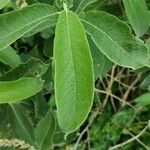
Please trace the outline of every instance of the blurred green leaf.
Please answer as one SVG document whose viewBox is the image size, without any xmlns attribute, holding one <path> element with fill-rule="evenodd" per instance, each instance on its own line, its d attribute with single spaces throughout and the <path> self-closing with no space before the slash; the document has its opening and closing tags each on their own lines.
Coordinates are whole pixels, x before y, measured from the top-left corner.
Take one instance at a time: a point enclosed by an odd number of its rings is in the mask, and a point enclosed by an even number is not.
<svg viewBox="0 0 150 150">
<path fill-rule="evenodd" d="M 0 10 L 11 1 L 9 0 L 0 0 Z"/>
<path fill-rule="evenodd" d="M 55 120 L 54 115 L 51 110 L 49 110 L 45 117 L 40 121 L 39 122 L 36 127 L 35 134 L 35 140 L 39 146 L 39 150 L 49 150 L 52 145 L 53 137 L 55 130 Z"/>
<path fill-rule="evenodd" d="M 123 0 L 127 16 L 131 25 L 135 32 L 138 37 L 139 35 L 139 37 L 146 33 L 148 29 L 150 21 L 149 20 L 150 17 L 149 12 L 147 8 L 145 0 Z"/>
<path fill-rule="evenodd" d="M 0 50 L 0 61 L 12 67 L 13 68 L 17 66 L 22 63 L 21 58 L 20 58 L 18 54 L 17 56 L 17 54 L 13 48 L 9 47 L 7 47 L 7 48 L 2 50 L 1 52 Z"/>
<path fill-rule="evenodd" d="M 150 91 L 150 73 L 143 81 L 140 85 L 140 88 L 146 89 Z"/>
<path fill-rule="evenodd" d="M 150 40 L 149 38 L 146 42 L 146 47 L 147 45 L 149 52 L 148 50 L 149 54 L 148 52 L 149 60 L 147 64 L 147 65 L 150 69 Z"/>
<path fill-rule="evenodd" d="M 30 77 L 26 77 L 24 78 L 20 78 L 19 80 L 11 81 L 6 81 L 0 82 L 0 104 L 3 103 L 14 103 L 14 102 L 28 98 L 36 94 L 40 91 L 42 90 L 43 86 L 43 81 L 40 80 L 35 78 Z"/>
<path fill-rule="evenodd" d="M 135 100 L 136 102 L 142 105 L 146 105 L 144 106 L 149 105 L 150 105 L 150 93 L 146 93 L 142 95 L 141 95 L 137 98 Z"/>
<path fill-rule="evenodd" d="M 12 104 L 10 105 L 9 114 L 9 118 L 10 124 L 13 130 L 13 134 L 14 134 L 16 138 L 26 141 L 26 142 L 31 144 L 33 145 L 35 144 L 34 139 L 34 130 L 33 125 L 29 117 L 24 109 L 18 104 Z"/>
<path fill-rule="evenodd" d="M 88 43 L 89 42 L 92 55 L 93 58 L 94 70 L 95 79 L 99 78 L 97 77 L 102 77 L 106 75 L 106 73 L 110 70 L 112 66 L 112 62 L 101 52 L 90 37 L 89 35 L 88 39 Z"/>
</svg>

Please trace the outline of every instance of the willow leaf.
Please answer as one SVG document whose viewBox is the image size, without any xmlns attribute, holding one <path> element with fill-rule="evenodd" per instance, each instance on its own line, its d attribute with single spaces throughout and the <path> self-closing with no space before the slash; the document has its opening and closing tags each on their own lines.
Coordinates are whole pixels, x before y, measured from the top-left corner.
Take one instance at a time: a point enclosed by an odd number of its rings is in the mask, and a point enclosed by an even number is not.
<svg viewBox="0 0 150 150">
<path fill-rule="evenodd" d="M 11 1 L 9 0 L 0 0 L 0 10 Z"/>
<path fill-rule="evenodd" d="M 49 150 L 52 145 L 53 138 L 55 130 L 55 118 L 53 112 L 50 110 L 49 110 L 45 117 L 37 124 L 35 132 L 35 139 L 38 144 L 40 148 L 40 150 Z"/>
<path fill-rule="evenodd" d="M 33 145 L 35 144 L 34 139 L 34 130 L 33 123 L 31 121 L 31 117 L 30 119 L 25 110 L 25 109 L 22 108 L 20 104 L 11 104 L 9 105 L 10 107 L 8 112 L 9 114 L 9 121 L 11 125 L 13 132 L 16 138 L 26 141 L 26 143 L 29 143 Z"/>
<path fill-rule="evenodd" d="M 41 91 L 41 90 L 43 86 L 43 81 L 41 81 L 35 78 L 29 77 L 24 77 L 26 78 L 21 78 L 18 80 L 7 82 L 8 81 L 2 82 L 0 82 L 0 104 L 3 103 L 11 103 L 21 100 L 25 99 L 34 95 L 40 91 Z"/>
<path fill-rule="evenodd" d="M 8 48 L 2 50 L 1 52 L 0 50 L 0 61 L 12 67 L 13 68 L 17 66 L 22 63 L 20 56 L 18 55 L 17 54 L 14 49 L 9 46 L 10 47 L 6 47 Z"/>
<path fill-rule="evenodd" d="M 91 11 L 85 13 L 81 15 L 81 19 L 84 26 L 88 34 L 90 35 L 94 42 L 102 53 L 109 59 L 120 66 L 127 67 L 135 69 L 140 68 L 147 65 L 149 57 L 148 54 L 148 49 L 140 39 L 136 37 L 131 34 L 131 30 L 128 25 L 124 23 L 115 17 L 105 12 L 97 11 Z"/>
<path fill-rule="evenodd" d="M 131 25 L 135 32 L 137 36 L 141 36 L 146 33 L 147 29 L 148 31 L 149 23 L 149 12 L 147 8 L 145 0 L 123 0 L 127 16 Z"/>
<path fill-rule="evenodd" d="M 54 42 L 54 50 L 55 72 L 55 93 L 57 109 L 58 119 L 59 124 L 62 130 L 66 133 L 70 133 L 76 130 L 84 121 L 86 119 L 91 107 L 93 98 L 93 69 L 91 56 L 89 47 L 84 29 L 77 15 L 70 11 L 69 12 L 67 9 L 60 14 L 56 28 L 56 36 Z"/>
<path fill-rule="evenodd" d="M 57 17 L 57 10 L 53 6 L 45 4 L 36 4 L 24 8 L 22 9 L 13 11 L 0 15 L 0 29 L 3 29 L 1 30 L 0 31 L 0 50 L 1 50 L 7 47 L 16 40 L 21 37 L 25 34 L 32 30 L 44 22 L 47 22 L 49 19 L 49 24 L 54 25 L 52 24 L 56 23 Z"/>
</svg>

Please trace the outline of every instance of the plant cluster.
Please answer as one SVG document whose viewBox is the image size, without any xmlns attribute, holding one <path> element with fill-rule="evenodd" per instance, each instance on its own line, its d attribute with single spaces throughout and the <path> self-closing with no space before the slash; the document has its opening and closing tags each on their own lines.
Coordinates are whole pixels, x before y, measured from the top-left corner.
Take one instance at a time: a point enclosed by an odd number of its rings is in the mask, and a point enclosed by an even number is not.
<svg viewBox="0 0 150 150">
<path fill-rule="evenodd" d="M 150 146 L 150 134 L 149 130 L 150 126 L 150 61 L 150 33 L 149 29 L 150 25 L 150 2 L 145 0 L 0 0 L 0 149 L 3 150 L 64 150 L 133 150 L 149 150 Z"/>
</svg>

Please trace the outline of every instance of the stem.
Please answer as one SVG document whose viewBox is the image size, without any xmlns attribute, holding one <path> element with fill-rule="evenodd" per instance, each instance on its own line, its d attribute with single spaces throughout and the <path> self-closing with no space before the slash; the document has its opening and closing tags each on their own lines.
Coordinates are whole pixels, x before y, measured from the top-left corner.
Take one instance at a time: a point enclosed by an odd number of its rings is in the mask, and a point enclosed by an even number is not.
<svg viewBox="0 0 150 150">
<path fill-rule="evenodd" d="M 150 124 L 148 122 L 148 124 L 139 134 L 128 140 L 124 142 L 109 148 L 109 150 L 114 150 L 118 148 L 123 147 L 123 146 L 132 142 L 136 140 L 141 136 L 143 135 L 145 131 L 149 128 Z"/>
<path fill-rule="evenodd" d="M 68 11 L 67 6 L 67 4 L 65 3 L 63 3 L 63 7 L 65 11 Z"/>
</svg>

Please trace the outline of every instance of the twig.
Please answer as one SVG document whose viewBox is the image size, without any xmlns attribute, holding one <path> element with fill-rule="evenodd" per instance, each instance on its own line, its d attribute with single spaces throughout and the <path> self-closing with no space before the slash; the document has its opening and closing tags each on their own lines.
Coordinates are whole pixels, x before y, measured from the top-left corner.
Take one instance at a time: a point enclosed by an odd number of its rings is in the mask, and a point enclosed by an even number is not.
<svg viewBox="0 0 150 150">
<path fill-rule="evenodd" d="M 97 89 L 95 89 L 95 92 L 97 92 L 105 94 L 110 95 L 116 99 L 122 102 L 124 102 L 123 99 L 122 99 L 111 93 L 109 93 L 106 91 L 101 90 Z M 126 105 L 128 105 L 133 108 L 135 109 L 134 106 L 133 106 L 129 103 L 125 101 Z"/>
<path fill-rule="evenodd" d="M 111 95 L 112 91 L 111 93 L 112 90 L 112 86 L 114 81 L 113 79 L 116 67 L 118 66 L 116 65 L 115 64 L 112 68 L 111 73 L 111 77 L 109 82 L 108 83 L 108 88 L 106 88 L 107 93 L 109 93 L 111 94 L 107 94 L 106 97 L 106 98 L 103 103 L 103 108 L 106 106 L 108 99 L 109 96 L 113 97 Z M 110 99 L 112 100 L 112 98 Z M 112 102 L 113 101 L 111 101 L 111 102 Z"/>
<path fill-rule="evenodd" d="M 136 78 L 133 82 L 129 87 L 123 96 L 122 100 L 123 99 L 124 100 L 122 104 L 122 107 L 124 107 L 125 103 L 130 92 L 136 83 L 139 82 L 140 77 L 141 79 L 141 74 L 138 74 Z"/>
<path fill-rule="evenodd" d="M 123 147 L 123 146 L 128 144 L 136 140 L 141 136 L 143 135 L 145 131 L 149 128 L 150 124 L 148 122 L 148 124 L 139 134 L 128 140 L 124 142 L 109 148 L 109 150 L 114 150 L 118 148 Z"/>
<path fill-rule="evenodd" d="M 77 150 L 79 144 L 81 139 L 82 139 L 82 136 L 88 131 L 89 127 L 90 127 L 97 116 L 98 115 L 101 108 L 100 106 L 95 113 L 93 115 L 89 122 L 89 123 L 84 129 L 81 133 L 77 140 L 76 144 L 75 145 L 75 150 Z"/>
<path fill-rule="evenodd" d="M 137 137 L 136 141 L 143 146 L 146 150 L 150 150 L 150 148 L 146 145 L 138 138 Z M 135 135 L 134 135 L 127 130 L 128 134 L 132 136 L 133 137 L 135 137 Z"/>
<path fill-rule="evenodd" d="M 114 77 L 113 80 L 117 81 L 118 83 L 127 88 L 129 88 L 130 86 L 120 81 L 118 78 Z M 131 89 L 134 90 L 135 88 L 136 87 L 131 87 Z M 108 77 L 112 77 L 108 74 L 107 75 Z"/>
</svg>

